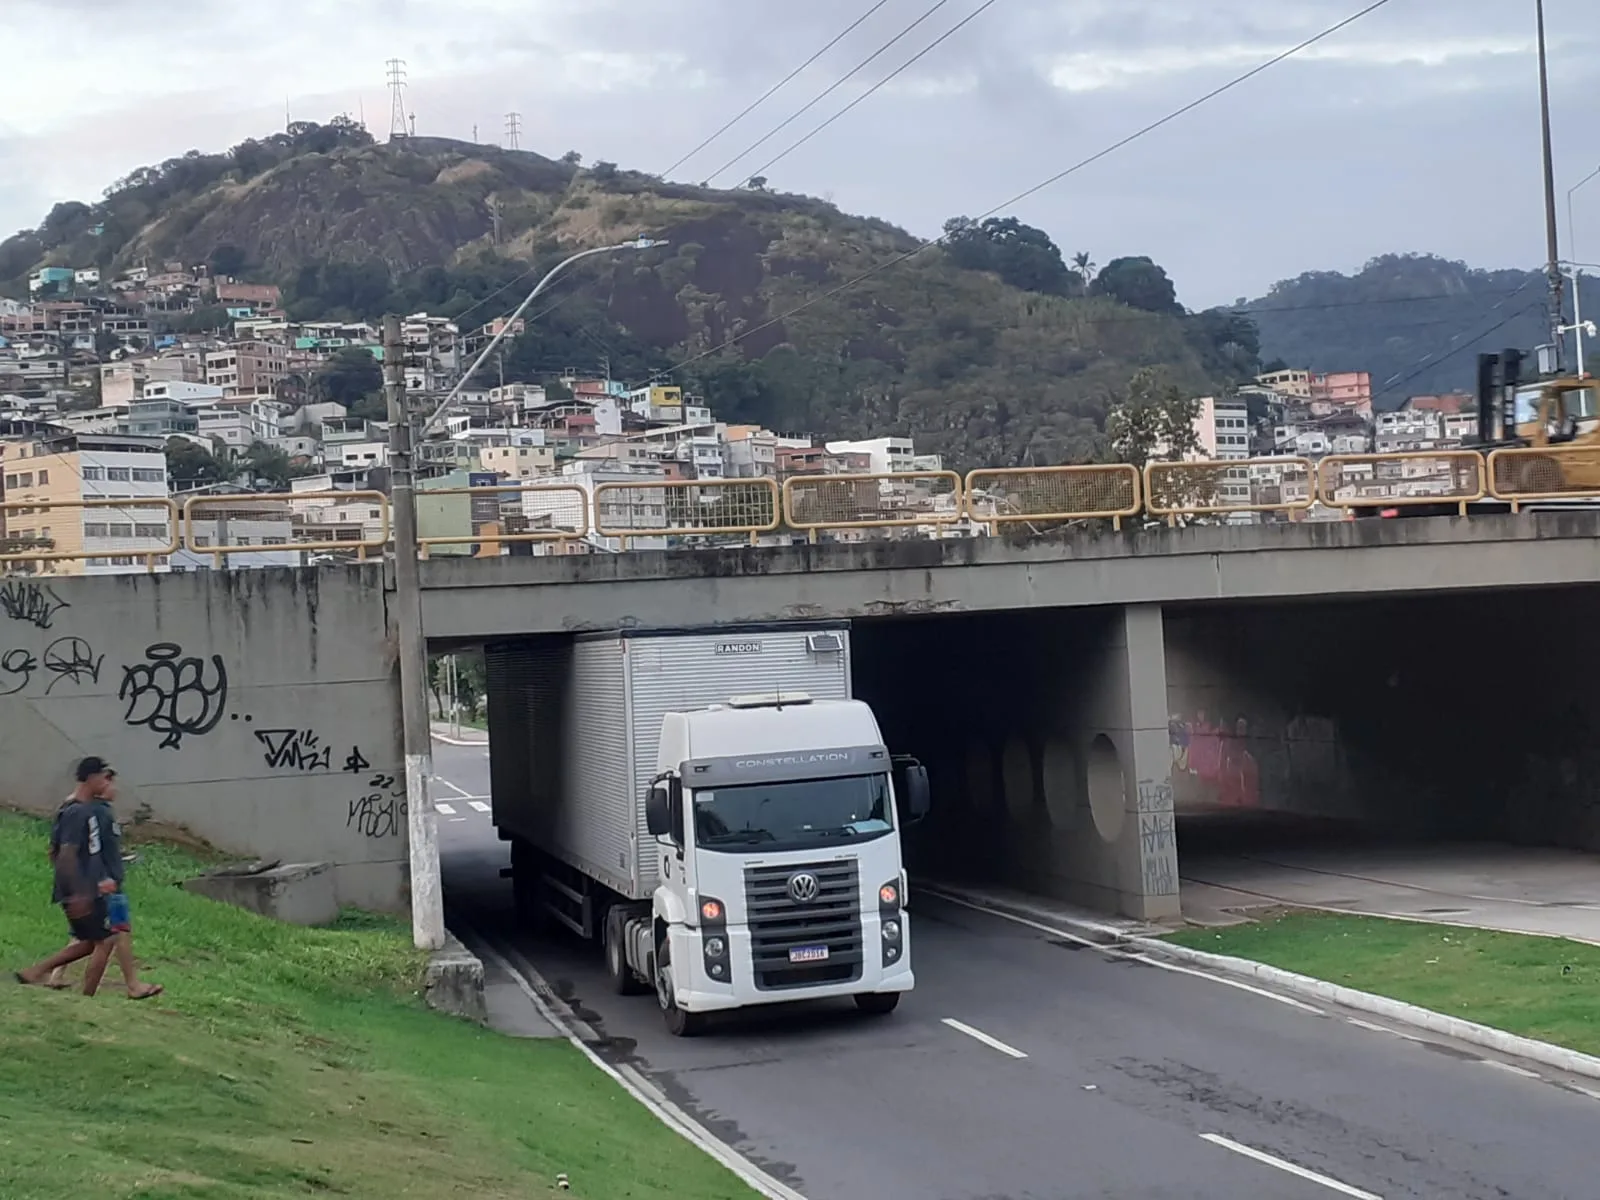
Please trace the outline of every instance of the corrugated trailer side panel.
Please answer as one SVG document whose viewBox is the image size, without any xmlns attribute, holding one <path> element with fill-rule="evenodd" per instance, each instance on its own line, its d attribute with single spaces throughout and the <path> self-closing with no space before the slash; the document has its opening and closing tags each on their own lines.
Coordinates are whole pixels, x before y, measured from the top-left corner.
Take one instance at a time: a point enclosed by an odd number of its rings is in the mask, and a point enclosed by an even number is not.
<svg viewBox="0 0 1600 1200">
<path fill-rule="evenodd" d="M 654 885 L 640 892 L 636 886 L 635 810 L 643 811 L 643 791 L 630 787 L 630 760 L 627 733 L 627 694 L 624 656 L 619 639 L 579 640 L 572 648 L 570 688 L 566 698 L 565 745 L 567 775 L 557 843 L 547 848 L 577 868 L 632 900 L 648 898 Z"/>
<path fill-rule="evenodd" d="M 563 750 L 564 700 L 570 676 L 572 648 L 570 643 L 546 638 L 486 646 L 485 652 L 489 734 L 492 816 L 497 827 L 547 849 L 556 838 L 563 788 Z"/>
<path fill-rule="evenodd" d="M 652 636 L 639 634 L 623 636 L 627 656 L 634 763 L 631 794 L 633 838 L 637 846 L 654 846 L 646 825 L 643 796 L 655 772 L 663 717 L 667 712 L 704 708 L 742 694 L 767 693 L 780 689 L 804 692 L 818 700 L 851 699 L 848 626 L 839 625 L 822 629 L 761 630 Z M 659 857 L 652 853 L 636 855 L 635 896 L 650 896 L 659 882 Z M 811 648 L 810 638 L 820 632 L 837 635 L 840 651 L 818 653 Z M 590 644 L 617 645 L 611 641 Z"/>
</svg>

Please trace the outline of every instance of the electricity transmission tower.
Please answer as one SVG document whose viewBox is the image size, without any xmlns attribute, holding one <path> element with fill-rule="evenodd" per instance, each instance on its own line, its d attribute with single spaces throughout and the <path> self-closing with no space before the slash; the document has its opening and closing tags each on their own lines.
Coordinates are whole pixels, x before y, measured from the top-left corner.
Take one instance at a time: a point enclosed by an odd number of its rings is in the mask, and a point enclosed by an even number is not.
<svg viewBox="0 0 1600 1200">
<path fill-rule="evenodd" d="M 388 86 L 392 97 L 390 139 L 407 137 L 409 132 L 405 102 L 406 76 L 406 65 L 404 60 L 393 58 L 386 62 Z"/>
<path fill-rule="evenodd" d="M 521 117 L 519 112 L 509 112 L 505 118 L 505 129 L 506 149 L 515 150 L 520 149 Z"/>
</svg>

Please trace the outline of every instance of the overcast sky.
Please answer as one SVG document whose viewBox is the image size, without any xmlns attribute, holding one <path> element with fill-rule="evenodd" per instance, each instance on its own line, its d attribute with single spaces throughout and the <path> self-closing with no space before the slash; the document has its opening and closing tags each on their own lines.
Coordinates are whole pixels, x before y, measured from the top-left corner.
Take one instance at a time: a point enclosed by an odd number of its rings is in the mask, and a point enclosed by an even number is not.
<svg viewBox="0 0 1600 1200">
<path fill-rule="evenodd" d="M 998 0 L 913 67 L 766 173 L 774 188 L 812 193 L 932 236 L 948 216 L 998 210 L 1045 228 L 1067 253 L 1148 254 L 1167 267 L 1191 308 L 1227 302 L 1309 269 L 1353 270 L 1379 252 L 1425 250 L 1487 266 L 1535 266 L 1543 256 L 1533 0 L 1396 0 L 1333 38 L 1014 207 L 1009 198 L 1361 8 L 1361 0 Z M 194 147 L 211 151 L 282 127 L 285 114 L 318 121 L 345 110 L 384 137 L 390 120 L 383 61 L 405 58 L 418 133 L 499 142 L 507 111 L 521 112 L 522 146 L 556 156 L 569 149 L 650 172 L 664 169 L 865 12 L 872 0 L 362 0 L 0 0 L 8 104 L 0 114 L 0 232 L 35 225 L 55 200 L 96 198 L 113 178 Z M 1600 2 L 1548 0 L 1559 192 L 1600 164 Z M 683 180 L 703 180 L 922 14 L 934 0 L 890 0 L 816 64 L 676 173 Z M 714 180 L 734 184 L 977 8 L 982 0 L 951 0 L 842 88 Z M 1579 195 L 1577 258 L 1600 262 L 1600 179 Z"/>
</svg>

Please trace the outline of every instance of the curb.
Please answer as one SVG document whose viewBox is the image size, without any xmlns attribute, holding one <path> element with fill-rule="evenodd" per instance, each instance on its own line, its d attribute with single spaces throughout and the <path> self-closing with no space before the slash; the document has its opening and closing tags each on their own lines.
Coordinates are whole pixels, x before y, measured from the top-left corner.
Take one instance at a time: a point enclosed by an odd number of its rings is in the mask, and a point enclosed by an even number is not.
<svg viewBox="0 0 1600 1200">
<path fill-rule="evenodd" d="M 434 731 L 429 731 L 433 739 L 448 745 L 463 747 L 480 747 L 487 748 L 489 743 L 487 737 L 482 740 L 459 739 Z"/>
<path fill-rule="evenodd" d="M 664 1125 L 724 1167 L 766 1200 L 808 1200 L 799 1192 L 773 1177 L 732 1147 L 714 1136 L 689 1114 L 670 1100 L 658 1087 L 633 1066 L 610 1064 L 593 1049 L 604 1040 L 582 1019 L 570 1014 L 536 968 L 513 949 L 505 953 L 490 941 L 468 929 L 467 933 L 480 945 L 485 955 L 509 974 L 537 1010 L 575 1048 Z"/>
<path fill-rule="evenodd" d="M 1600 1058 L 1414 1005 L 1253 961 L 1180 946 L 1108 923 L 1002 901 L 948 887 L 924 886 L 921 891 L 984 909 L 996 915 L 1059 927 L 1060 931 L 1108 951 L 1130 951 L 1268 985 L 1299 997 L 1378 1016 L 1438 1035 L 1585 1078 L 1600 1079 Z"/>
</svg>

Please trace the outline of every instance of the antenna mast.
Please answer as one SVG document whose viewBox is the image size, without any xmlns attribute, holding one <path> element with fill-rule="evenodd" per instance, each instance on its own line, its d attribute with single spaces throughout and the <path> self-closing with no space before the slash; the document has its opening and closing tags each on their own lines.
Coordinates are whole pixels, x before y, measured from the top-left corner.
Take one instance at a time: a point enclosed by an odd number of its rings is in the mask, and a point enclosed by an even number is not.
<svg viewBox="0 0 1600 1200">
<path fill-rule="evenodd" d="M 387 84 L 392 96 L 391 113 L 390 140 L 408 137 L 408 126 L 405 100 L 406 78 L 406 62 L 398 58 L 387 59 Z"/>
</svg>

